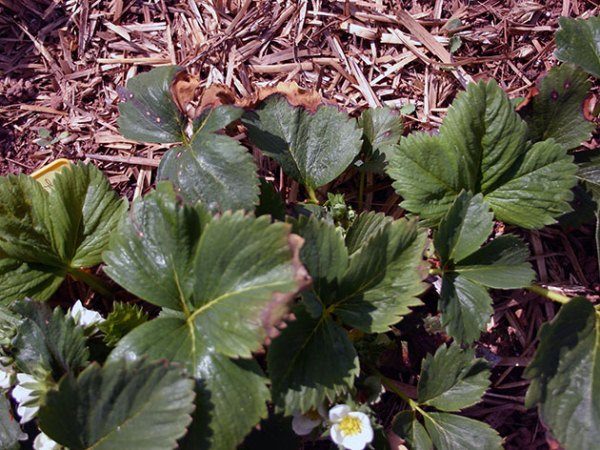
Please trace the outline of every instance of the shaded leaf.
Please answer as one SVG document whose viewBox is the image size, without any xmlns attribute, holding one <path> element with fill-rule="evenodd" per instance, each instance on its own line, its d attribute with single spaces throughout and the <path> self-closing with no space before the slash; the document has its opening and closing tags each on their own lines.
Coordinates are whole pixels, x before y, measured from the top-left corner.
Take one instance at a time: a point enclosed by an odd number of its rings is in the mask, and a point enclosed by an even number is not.
<svg viewBox="0 0 600 450">
<path fill-rule="evenodd" d="M 485 423 L 475 420 L 453 414 L 431 412 L 424 416 L 425 426 L 434 445 L 437 450 L 497 450 L 502 449 L 502 440 L 496 431 Z"/>
<path fill-rule="evenodd" d="M 560 61 L 571 62 L 583 68 L 584 70 L 597 78 L 600 78 L 600 17 L 591 17 L 585 20 L 579 19 L 572 19 L 562 16 L 559 20 L 560 27 L 555 36 L 557 49 L 555 55 Z"/>
<path fill-rule="evenodd" d="M 441 345 L 434 355 L 428 355 L 423 362 L 418 387 L 418 403 L 429 405 L 443 411 L 458 411 L 479 402 L 484 393 L 490 384 L 489 378 L 490 372 L 488 363 L 482 359 L 475 359 L 474 350 L 462 350 L 459 345 L 455 344 L 449 346 Z"/>
<path fill-rule="evenodd" d="M 275 220 L 284 221 L 286 212 L 284 203 L 280 195 L 272 184 L 261 178 L 260 181 L 260 190 L 259 203 L 256 208 L 255 215 L 258 217 L 262 215 L 270 215 Z"/>
<path fill-rule="evenodd" d="M 127 202 L 119 198 L 101 172 L 92 165 L 76 164 L 62 169 L 53 180 L 53 189 L 47 192 L 33 179 L 24 175 L 0 177 L 0 301 L 18 300 L 28 296 L 41 300 L 48 299 L 61 283 L 67 273 L 77 272 L 81 268 L 94 266 L 101 262 L 101 253 L 107 245 L 110 236 L 127 206 Z"/>
<path fill-rule="evenodd" d="M 20 448 L 19 441 L 25 440 L 27 439 L 27 435 L 23 433 L 17 420 L 13 417 L 10 403 L 4 394 L 0 392 L 0 448 L 7 450 L 15 450 Z"/>
<path fill-rule="evenodd" d="M 186 427 L 191 421 L 190 414 L 193 410 L 193 381 L 183 376 L 182 372 L 161 362 L 151 364 L 143 361 L 134 363 L 121 361 L 108 364 L 101 368 L 94 363 L 77 377 L 67 376 L 62 379 L 57 389 L 48 392 L 45 403 L 38 413 L 40 429 L 55 441 L 73 450 L 84 449 L 112 449 L 121 448 L 146 450 L 151 449 L 161 450 L 176 447 L 176 440 L 186 433 Z"/>
<path fill-rule="evenodd" d="M 121 303 L 113 303 L 113 310 L 108 315 L 104 321 L 100 322 L 97 326 L 100 331 L 104 334 L 103 339 L 106 344 L 110 346 L 115 346 L 121 338 L 137 327 L 148 321 L 148 316 L 141 307 L 133 304 Z"/>
<path fill-rule="evenodd" d="M 332 106 L 321 106 L 313 113 L 301 107 L 293 107 L 282 95 L 272 95 L 260 104 L 255 111 L 247 112 L 242 120 L 248 129 L 248 136 L 251 142 L 281 165 L 285 173 L 309 188 L 315 188 L 325 185 L 341 174 L 351 163 L 359 152 L 362 144 L 360 130 L 357 126 L 356 121 Z"/>
<path fill-rule="evenodd" d="M 395 416 L 392 426 L 392 431 L 397 435 L 406 441 L 407 446 L 412 450 L 433 450 L 433 445 L 430 438 L 425 429 L 417 419 L 415 413 L 412 411 L 402 411 Z"/>
<path fill-rule="evenodd" d="M 527 140 L 527 127 L 514 110 L 506 95 L 494 81 L 487 83 L 471 84 L 453 103 L 440 130 L 439 137 L 417 132 L 401 140 L 399 145 L 385 149 L 389 162 L 387 172 L 395 180 L 393 186 L 404 199 L 401 206 L 418 215 L 430 225 L 437 225 L 461 190 L 482 194 L 491 207 L 497 219 L 526 228 L 539 228 L 555 222 L 554 218 L 570 210 L 568 202 L 572 199 L 571 189 L 575 183 L 574 174 L 576 167 L 561 146 L 551 139 L 531 145 Z"/>
<path fill-rule="evenodd" d="M 600 440 L 600 366 L 600 315 L 589 301 L 583 298 L 575 298 L 562 306 L 556 317 L 549 323 L 543 325 L 539 333 L 539 345 L 532 361 L 525 371 L 525 376 L 532 381 L 526 396 L 526 406 L 531 407 L 537 404 L 542 419 L 549 427 L 556 439 L 567 449 L 594 448 Z"/>
<path fill-rule="evenodd" d="M 119 105 L 119 114 L 118 123 L 120 131 L 124 137 L 141 142 L 170 143 L 183 142 L 185 138 L 186 117 L 178 108 L 172 96 L 171 87 L 175 78 L 183 69 L 175 65 L 155 68 L 148 72 L 140 74 L 127 81 L 127 89 L 121 88 L 119 92 L 122 101 Z"/>
<path fill-rule="evenodd" d="M 590 90 L 591 85 L 587 80 L 587 75 L 576 67 L 570 64 L 564 64 L 552 68 L 547 75 L 542 79 L 538 95 L 534 96 L 526 109 L 522 110 L 521 114 L 528 124 L 528 138 L 535 142 L 551 138 L 568 150 L 578 147 L 589 138 L 595 126 L 584 117 L 583 110 L 584 101 Z"/>
</svg>

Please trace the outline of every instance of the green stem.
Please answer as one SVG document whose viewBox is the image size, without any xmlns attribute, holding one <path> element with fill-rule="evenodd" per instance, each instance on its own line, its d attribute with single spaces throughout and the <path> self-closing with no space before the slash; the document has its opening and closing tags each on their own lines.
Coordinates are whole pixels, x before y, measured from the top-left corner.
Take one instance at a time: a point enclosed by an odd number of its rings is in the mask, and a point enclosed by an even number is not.
<svg viewBox="0 0 600 450">
<path fill-rule="evenodd" d="M 361 172 L 360 173 L 359 187 L 358 196 L 358 211 L 362 210 L 363 204 L 363 199 L 365 183 L 365 172 L 363 171 Z"/>
<path fill-rule="evenodd" d="M 381 380 L 383 385 L 397 395 L 409 405 L 411 409 L 415 409 L 420 410 L 417 402 L 410 398 L 407 394 L 402 391 L 395 385 L 394 381 L 384 376 L 379 373 Z"/>
<path fill-rule="evenodd" d="M 569 302 L 570 298 L 557 292 L 551 291 L 538 285 L 532 285 L 526 288 L 526 289 L 538 295 L 560 303 L 565 304 Z"/>
<path fill-rule="evenodd" d="M 312 187 L 308 186 L 306 186 L 307 191 L 309 196 L 309 202 L 314 204 L 318 205 L 320 204 L 315 191 Z"/>
<path fill-rule="evenodd" d="M 73 278 L 86 284 L 90 287 L 95 291 L 105 297 L 109 298 L 113 298 L 114 294 L 108 286 L 98 277 L 92 274 L 86 272 L 80 269 L 74 268 L 69 268 L 68 272 Z"/>
</svg>

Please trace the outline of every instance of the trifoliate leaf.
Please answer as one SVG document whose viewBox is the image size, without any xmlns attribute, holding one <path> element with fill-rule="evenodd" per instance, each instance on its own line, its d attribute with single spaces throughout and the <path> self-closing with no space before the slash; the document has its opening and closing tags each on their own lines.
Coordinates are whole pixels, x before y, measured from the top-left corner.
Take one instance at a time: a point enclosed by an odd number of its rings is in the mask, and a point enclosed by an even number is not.
<svg viewBox="0 0 600 450">
<path fill-rule="evenodd" d="M 158 180 L 170 180 L 178 193 L 187 201 L 193 204 L 200 201 L 212 212 L 243 209 L 251 212 L 258 201 L 258 183 L 257 170 L 251 154 L 233 138 L 217 132 L 241 117 L 243 110 L 230 106 L 221 106 L 206 112 L 195 121 L 195 130 L 191 138 L 184 145 L 175 147 L 167 152 L 161 161 L 158 172 Z"/>
<path fill-rule="evenodd" d="M 424 416 L 425 427 L 433 443 L 434 447 L 438 450 L 498 450 L 502 449 L 502 440 L 496 431 L 485 423 L 475 420 L 453 414 L 431 412 Z"/>
<path fill-rule="evenodd" d="M 233 360 L 229 358 L 250 358 L 253 351 L 259 350 L 288 310 L 288 305 L 306 276 L 298 260 L 299 244 L 297 237 L 289 234 L 291 226 L 281 223 L 271 224 L 268 217 L 255 218 L 238 213 L 212 218 L 199 206 L 193 207 L 178 203 L 172 188 L 167 184 L 159 184 L 158 189 L 135 204 L 132 212 L 121 224 L 105 255 L 107 274 L 130 291 L 149 302 L 167 308 L 161 316 L 136 328 L 118 343 L 110 358 L 139 358 L 146 354 L 154 358 L 163 358 L 183 364 L 196 379 L 200 393 L 190 439 L 201 448 L 234 448 L 266 412 L 268 389 L 257 365 L 252 360 Z M 243 412 L 242 417 L 231 420 L 231 410 Z"/>
<path fill-rule="evenodd" d="M 533 97 L 528 107 L 520 112 L 528 125 L 528 138 L 534 142 L 552 138 L 566 149 L 570 150 L 579 146 L 590 137 L 595 125 L 584 117 L 583 110 L 584 101 L 590 90 L 591 85 L 587 80 L 587 75 L 578 68 L 570 64 L 565 64 L 552 68 L 546 77 L 542 79 L 538 94 Z"/>
<path fill-rule="evenodd" d="M 119 199 L 107 180 L 98 169 L 91 165 L 76 164 L 65 168 L 55 176 L 53 189 L 48 192 L 36 181 L 25 175 L 0 177 L 0 301 L 18 300 L 29 296 L 41 301 L 49 298 L 59 286 L 66 275 L 70 274 L 77 278 L 81 268 L 94 266 L 101 262 L 101 254 L 126 207 L 126 201 Z"/>
<path fill-rule="evenodd" d="M 98 324 L 98 329 L 104 334 L 103 338 L 105 343 L 110 346 L 115 346 L 121 338 L 137 327 L 148 321 L 148 317 L 141 307 L 133 304 L 119 303 L 113 303 L 113 310 L 106 318 L 106 319 Z"/>
<path fill-rule="evenodd" d="M 405 440 L 406 443 L 411 450 L 433 450 L 433 445 L 430 438 L 422 424 L 418 421 L 414 412 L 412 411 L 402 411 L 395 416 L 392 426 L 392 431 L 398 436 Z"/>
<path fill-rule="evenodd" d="M 401 206 L 418 215 L 430 225 L 437 225 L 462 189 L 481 194 L 490 205 L 497 219 L 526 228 L 539 228 L 555 222 L 555 218 L 570 210 L 571 189 L 575 183 L 574 175 L 576 168 L 564 148 L 551 139 L 531 145 L 527 140 L 527 127 L 514 110 L 507 96 L 494 81 L 487 83 L 471 84 L 453 103 L 440 130 L 439 137 L 416 132 L 401 140 L 398 146 L 385 148 L 389 163 L 387 172 L 395 180 L 393 184 L 396 190 L 404 199 Z"/>
<path fill-rule="evenodd" d="M 529 285 L 535 275 L 528 262 L 529 252 L 524 243 L 515 236 L 508 235 L 500 236 L 481 248 L 492 229 L 493 221 L 487 204 L 481 194 L 474 195 L 463 191 L 457 198 L 441 222 L 434 238 L 434 244 L 440 258 L 442 274 L 442 285 L 439 306 L 442 316 L 442 323 L 450 335 L 461 342 L 471 342 L 477 339 L 488 321 L 493 311 L 490 297 L 486 288 L 513 289 Z"/>
<path fill-rule="evenodd" d="M 0 392 L 0 449 L 15 450 L 21 448 L 18 441 L 27 440 L 27 435 L 23 433 L 17 420 L 13 417 L 10 403 L 4 394 Z"/>
<path fill-rule="evenodd" d="M 118 122 L 120 130 L 124 137 L 141 142 L 170 143 L 183 142 L 185 138 L 186 117 L 178 108 L 172 96 L 171 87 L 176 75 L 184 69 L 176 66 L 166 66 L 153 69 L 149 72 L 140 74 L 130 79 L 127 84 L 127 89 L 118 88 L 122 101 L 119 105 L 120 116 Z"/>
<path fill-rule="evenodd" d="M 490 372 L 488 363 L 482 359 L 475 359 L 474 350 L 462 350 L 459 345 L 454 344 L 448 347 L 444 345 L 438 348 L 435 355 L 428 355 L 423 362 L 418 387 L 418 399 L 419 403 L 434 407 L 443 411 L 457 411 L 480 402 L 482 396 L 490 384 L 489 378 Z"/>
<path fill-rule="evenodd" d="M 15 361 L 15 366 L 19 372 L 33 374 L 37 369 L 42 368 L 52 373 L 54 379 L 58 380 L 63 374 L 75 372 L 87 364 L 89 355 L 83 328 L 76 325 L 73 319 L 66 315 L 58 306 L 53 312 L 46 304 L 28 300 L 23 300 L 12 305 L 11 310 L 18 314 L 22 319 L 12 343 L 12 351 Z"/>
<path fill-rule="evenodd" d="M 541 420 L 548 425 L 552 433 L 565 449 L 579 449 L 594 448 L 600 440 L 600 314 L 589 301 L 583 298 L 575 298 L 562 306 L 556 317 L 549 323 L 543 325 L 539 333 L 539 345 L 532 361 L 525 371 L 525 376 L 532 381 L 527 393 L 526 406 L 531 407 L 538 404 Z"/>
<path fill-rule="evenodd" d="M 39 426 L 50 438 L 72 450 L 97 449 L 163 450 L 175 448 L 177 439 L 184 435 L 191 420 L 190 414 L 194 409 L 193 402 L 194 398 L 193 381 L 185 377 L 180 369 L 171 367 L 163 362 L 149 363 L 143 361 L 132 363 L 117 361 L 101 367 L 93 363 L 76 378 L 71 375 L 64 377 L 59 384 L 57 389 L 47 392 L 46 402 L 39 410 Z"/>
<path fill-rule="evenodd" d="M 268 355 L 268 370 L 272 381 L 273 399 L 274 403 L 287 414 L 315 409 L 326 400 L 333 402 L 337 396 L 347 391 L 359 373 L 359 363 L 357 354 L 345 330 L 333 321 L 330 316 L 312 317 L 300 306 L 295 312 L 296 317 L 271 344 Z"/>
<path fill-rule="evenodd" d="M 266 403 L 269 399 L 269 392 L 266 386 L 266 381 L 257 364 L 252 360 L 233 360 L 214 351 L 214 344 L 204 330 L 195 328 L 189 319 L 166 317 L 152 320 L 138 327 L 121 340 L 109 357 L 110 361 L 123 358 L 137 359 L 145 355 L 152 359 L 166 359 L 183 365 L 196 380 L 196 408 L 190 430 L 180 447 L 187 449 L 208 449 L 227 450 L 236 447 L 256 423 L 267 414 Z M 233 331 L 238 323 L 231 323 Z"/>
<path fill-rule="evenodd" d="M 595 16 L 585 20 L 562 17 L 559 20 L 560 27 L 555 36 L 557 49 L 554 55 L 561 61 L 570 62 L 580 66 L 587 72 L 597 78 L 600 78 L 600 17 Z"/>
<path fill-rule="evenodd" d="M 276 160 L 282 167 L 286 174 L 310 188 L 316 188 L 324 185 L 335 179 L 349 166 L 361 149 L 361 131 L 357 126 L 356 121 L 332 106 L 320 106 L 313 113 L 300 106 L 294 108 L 282 95 L 274 95 L 267 98 L 256 110 L 247 112 L 242 120 L 248 129 L 248 136 L 251 142 L 266 154 Z"/>
</svg>

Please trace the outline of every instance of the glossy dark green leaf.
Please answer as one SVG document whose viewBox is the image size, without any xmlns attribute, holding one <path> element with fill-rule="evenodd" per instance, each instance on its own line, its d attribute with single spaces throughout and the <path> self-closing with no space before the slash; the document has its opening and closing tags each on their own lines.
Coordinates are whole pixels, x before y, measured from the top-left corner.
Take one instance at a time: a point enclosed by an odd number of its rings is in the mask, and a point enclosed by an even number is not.
<svg viewBox="0 0 600 450">
<path fill-rule="evenodd" d="M 164 359 L 181 364 L 196 378 L 196 410 L 189 434 L 185 439 L 182 448 L 227 450 L 235 447 L 261 418 L 267 415 L 266 403 L 269 399 L 269 392 L 266 386 L 266 380 L 253 360 L 233 360 L 214 351 L 214 345 L 203 329 L 195 327 L 185 318 L 166 317 L 155 319 L 138 327 L 120 341 L 108 360 L 118 360 L 122 358 L 137 359 L 145 355 L 153 359 Z M 233 419 L 232 411 L 244 411 Z"/>
<path fill-rule="evenodd" d="M 462 350 L 459 345 L 454 344 L 450 346 L 442 345 L 434 355 L 428 355 L 423 362 L 418 387 L 418 403 L 429 405 L 443 411 L 458 411 L 479 402 L 482 396 L 490 384 L 489 378 L 490 374 L 489 366 L 484 359 L 476 359 L 473 350 Z"/>
<path fill-rule="evenodd" d="M 595 16 L 585 20 L 562 17 L 559 20 L 560 27 L 555 36 L 557 49 L 555 55 L 560 61 L 571 62 L 583 68 L 584 70 L 597 78 L 600 78 L 600 17 Z"/>
<path fill-rule="evenodd" d="M 404 199 L 402 206 L 426 220 L 426 224 L 437 225 L 462 190 L 483 194 L 484 198 L 490 205 L 497 219 L 526 228 L 539 228 L 555 222 L 555 218 L 570 210 L 569 202 L 572 198 L 571 189 L 575 183 L 574 175 L 576 168 L 566 150 L 551 139 L 531 145 L 527 140 L 527 127 L 514 110 L 506 95 L 494 81 L 487 83 L 471 84 L 453 103 L 440 130 L 439 137 L 417 132 L 401 140 L 399 145 L 386 151 L 389 160 L 388 173 L 394 180 L 393 186 Z"/>
<path fill-rule="evenodd" d="M 345 330 L 334 322 L 331 317 L 322 316 L 315 318 L 310 316 L 301 306 L 295 312 L 296 320 L 290 322 L 277 338 L 273 340 L 268 353 L 268 370 L 272 382 L 273 400 L 275 405 L 289 414 L 296 412 L 306 412 L 319 406 L 327 399 L 332 402 L 336 397 L 349 389 L 359 372 L 359 363 L 357 354 Z"/>
<path fill-rule="evenodd" d="M 22 432 L 17 419 L 16 420 L 12 414 L 10 403 L 4 394 L 0 391 L 0 448 L 7 450 L 15 450 L 20 448 L 19 441 L 27 440 L 27 435 Z"/>
<path fill-rule="evenodd" d="M 73 450 L 94 449 L 101 450 L 128 449 L 161 450 L 175 448 L 177 439 L 184 435 L 191 420 L 194 396 L 192 380 L 184 376 L 181 369 L 171 367 L 163 362 L 149 363 L 143 361 L 132 363 L 119 361 L 107 364 L 102 368 L 94 363 L 77 377 L 67 376 L 63 378 L 56 389 L 48 392 L 45 403 L 39 410 L 39 426 L 51 439 Z"/>
<path fill-rule="evenodd" d="M 414 412 L 412 411 L 403 411 L 395 416 L 392 426 L 392 431 L 398 436 L 405 440 L 408 447 L 412 450 L 433 450 L 433 445 L 430 438 L 422 424 L 418 421 Z"/>
<path fill-rule="evenodd" d="M 176 190 L 184 199 L 192 204 L 200 201 L 212 212 L 243 209 L 251 212 L 258 201 L 258 184 L 257 169 L 251 154 L 236 140 L 224 134 L 215 133 L 241 117 L 243 110 L 229 106 L 221 106 L 206 112 L 195 121 L 196 128 L 193 135 L 185 145 L 175 147 L 167 152 L 161 161 L 158 172 L 158 180 L 170 180 L 174 185 Z"/>
<path fill-rule="evenodd" d="M 313 113 L 301 107 L 292 107 L 284 97 L 274 94 L 260 104 L 255 111 L 247 112 L 242 120 L 248 129 L 248 136 L 251 142 L 259 148 L 267 155 L 279 162 L 286 174 L 308 187 L 315 188 L 325 185 L 336 178 L 349 166 L 361 149 L 361 131 L 357 126 L 356 121 L 332 106 L 321 106 Z"/>
<path fill-rule="evenodd" d="M 565 449 L 579 449 L 594 448 L 600 440 L 600 314 L 589 301 L 583 298 L 575 298 L 562 306 L 556 317 L 549 323 L 542 326 L 539 333 L 539 345 L 532 361 L 525 371 L 525 376 L 532 381 L 527 393 L 526 405 L 530 407 L 538 405 L 541 418 L 548 426 L 552 433 Z"/>
<path fill-rule="evenodd" d="M 40 300 L 49 298 L 69 272 L 101 263 L 101 254 L 126 207 L 127 202 L 120 199 L 111 188 L 108 181 L 97 168 L 91 165 L 76 164 L 63 169 L 53 180 L 53 188 L 47 193 L 38 182 L 25 175 L 2 177 L 0 183 L 0 301 L 18 300 L 28 296 Z"/>
<path fill-rule="evenodd" d="M 425 426 L 434 445 L 437 450 L 499 450 L 503 448 L 501 439 L 497 432 L 488 425 L 486 423 L 453 414 L 431 412 L 424 416 Z"/>
<path fill-rule="evenodd" d="M 382 108 L 369 108 L 363 111 L 358 121 L 359 128 L 362 128 L 364 142 L 368 144 L 368 152 L 379 150 L 389 145 L 393 145 L 397 144 L 403 132 L 403 122 L 399 111 L 386 107 Z"/>
<path fill-rule="evenodd" d="M 584 101 L 590 90 L 591 86 L 587 79 L 587 75 L 577 67 L 570 64 L 553 67 L 541 81 L 538 94 L 534 96 L 526 109 L 521 111 L 522 116 L 528 124 L 528 138 L 535 142 L 551 138 L 568 150 L 578 147 L 589 138 L 595 126 L 584 117 L 583 111 Z"/>
<path fill-rule="evenodd" d="M 106 344 L 110 346 L 115 346 L 121 338 L 137 327 L 148 321 L 148 316 L 141 307 L 134 304 L 115 302 L 113 305 L 113 309 L 108 315 L 105 320 L 97 325 L 98 329 L 103 333 L 103 339 Z"/>
<path fill-rule="evenodd" d="M 12 342 L 12 350 L 15 360 L 15 365 L 18 371 L 31 374 L 37 369 L 41 367 L 52 372 L 56 381 L 65 373 L 73 373 L 87 364 L 89 355 L 83 328 L 76 325 L 72 318 L 65 315 L 58 306 L 53 312 L 46 304 L 28 300 L 23 300 L 12 305 L 11 309 L 23 319 L 17 328 L 17 332 Z"/>
<path fill-rule="evenodd" d="M 156 68 L 132 78 L 127 82 L 127 89 L 120 88 L 121 103 L 119 105 L 120 116 L 118 120 L 119 128 L 124 137 L 141 142 L 170 143 L 182 142 L 185 138 L 186 117 L 178 108 L 172 97 L 171 87 L 175 77 L 183 69 L 176 66 L 166 66 Z"/>
</svg>

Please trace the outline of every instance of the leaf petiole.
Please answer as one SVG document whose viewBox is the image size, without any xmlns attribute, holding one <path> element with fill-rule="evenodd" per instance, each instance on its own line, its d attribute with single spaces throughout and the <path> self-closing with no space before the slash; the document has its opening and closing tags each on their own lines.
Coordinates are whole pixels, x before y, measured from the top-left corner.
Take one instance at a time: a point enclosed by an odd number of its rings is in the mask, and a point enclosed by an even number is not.
<svg viewBox="0 0 600 450">
<path fill-rule="evenodd" d="M 559 303 L 564 304 L 568 303 L 571 299 L 571 298 L 554 291 L 550 290 L 538 285 L 530 285 L 532 286 L 526 287 L 526 289 L 538 295 Z"/>
<path fill-rule="evenodd" d="M 307 191 L 309 198 L 309 202 L 314 204 L 319 205 L 320 203 L 316 195 L 315 189 L 309 186 L 306 186 Z"/>
</svg>

